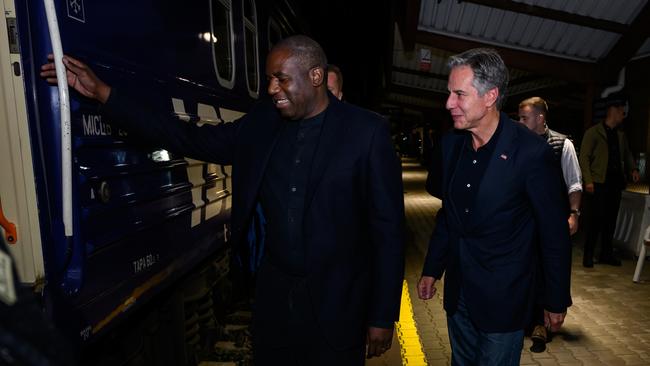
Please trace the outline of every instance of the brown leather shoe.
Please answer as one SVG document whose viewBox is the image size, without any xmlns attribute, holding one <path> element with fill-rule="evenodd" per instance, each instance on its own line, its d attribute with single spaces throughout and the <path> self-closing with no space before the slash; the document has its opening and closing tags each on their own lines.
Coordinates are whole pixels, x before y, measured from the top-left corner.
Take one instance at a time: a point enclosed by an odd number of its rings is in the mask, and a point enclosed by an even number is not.
<svg viewBox="0 0 650 366">
<path fill-rule="evenodd" d="M 546 347 L 545 345 L 547 341 L 547 331 L 545 327 L 541 325 L 536 325 L 531 335 L 531 339 L 533 342 L 532 346 L 530 347 L 530 351 L 536 353 L 540 353 L 545 351 Z"/>
</svg>

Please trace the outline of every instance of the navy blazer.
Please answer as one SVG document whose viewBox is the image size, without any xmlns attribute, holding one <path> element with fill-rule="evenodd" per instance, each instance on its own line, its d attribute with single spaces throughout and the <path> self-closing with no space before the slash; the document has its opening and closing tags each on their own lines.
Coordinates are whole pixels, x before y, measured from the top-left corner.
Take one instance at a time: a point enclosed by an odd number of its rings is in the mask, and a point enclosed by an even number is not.
<svg viewBox="0 0 650 366">
<path fill-rule="evenodd" d="M 307 186 L 303 224 L 303 236 L 305 243 L 306 267 L 310 270 L 306 280 L 314 311 L 325 336 L 334 347 L 344 348 L 364 342 L 368 324 L 383 324 L 390 326 L 398 319 L 404 267 L 403 229 L 404 221 L 403 193 L 399 160 L 393 149 L 387 121 L 379 115 L 340 101 L 328 93 L 329 101 Z M 243 243 L 256 206 L 264 173 L 281 124 L 285 123 L 268 97 L 256 104 L 248 114 L 233 123 L 198 126 L 194 124 L 181 122 L 165 113 L 139 107 L 130 99 L 114 89 L 104 108 L 114 124 L 123 126 L 130 132 L 190 158 L 222 164 L 232 164 L 232 242 L 239 247 Z M 256 313 L 265 312 L 264 308 L 258 307 Z"/>
<path fill-rule="evenodd" d="M 523 329 L 528 323 L 534 298 L 535 276 L 543 275 L 545 284 L 543 302 L 545 309 L 554 312 L 564 312 L 571 303 L 570 292 L 571 248 L 567 218 L 568 211 L 561 173 L 553 158 L 552 150 L 543 139 L 501 113 L 499 122 L 503 127 L 477 193 L 473 212 L 465 226 L 461 221 L 459 208 L 455 207 L 450 195 L 461 150 L 465 143 L 471 143 L 466 131 L 453 131 L 445 135 L 441 142 L 441 156 L 436 159 L 441 169 L 431 168 L 427 189 L 442 198 L 443 205 L 437 216 L 436 225 L 430 241 L 423 274 L 440 279 L 445 272 L 444 307 L 450 316 L 455 312 L 461 290 L 471 319 L 479 329 L 489 332 L 505 332 Z M 540 255 L 544 274 L 535 273 Z"/>
</svg>

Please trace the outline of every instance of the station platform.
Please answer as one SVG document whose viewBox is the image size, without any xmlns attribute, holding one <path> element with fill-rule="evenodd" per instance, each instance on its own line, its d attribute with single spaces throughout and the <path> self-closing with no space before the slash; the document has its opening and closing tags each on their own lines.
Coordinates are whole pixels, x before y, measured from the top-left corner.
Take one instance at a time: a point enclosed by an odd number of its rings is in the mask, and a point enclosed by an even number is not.
<svg viewBox="0 0 650 366">
<path fill-rule="evenodd" d="M 528 350 L 532 342 L 526 337 L 520 365 L 564 366 L 583 365 L 650 365 L 650 269 L 642 273 L 639 283 L 632 282 L 636 259 L 624 259 L 621 268 L 598 264 L 588 269 L 582 267 L 582 245 L 574 242 L 572 276 L 572 294 L 574 305 L 570 307 L 563 329 L 553 337 L 545 352 L 533 353 Z M 425 302 L 417 298 L 416 284 L 419 278 L 429 236 L 435 224 L 435 213 L 440 207 L 440 201 L 428 195 L 424 189 L 426 171 L 414 160 L 403 160 L 403 172 L 408 235 L 405 283 L 407 302 L 402 301 L 402 314 L 391 349 L 381 357 L 369 360 L 365 363 L 370 366 L 389 365 L 450 365 L 451 356 L 445 314 L 442 305 L 442 283 L 437 284 L 438 290 L 434 299 Z"/>
<path fill-rule="evenodd" d="M 632 258 L 624 259 L 621 267 L 597 264 L 589 269 L 582 267 L 582 238 L 585 234 L 580 231 L 573 239 L 572 296 L 574 304 L 570 307 L 562 330 L 555 335 L 543 353 L 533 353 L 528 350 L 532 344 L 529 338 L 525 339 L 521 357 L 521 365 L 562 366 L 587 366 L 650 365 L 650 265 L 646 264 L 646 271 L 642 272 L 638 284 L 631 281 L 637 260 Z M 441 201 L 429 195 L 425 190 L 426 171 L 414 160 L 403 159 L 403 174 L 407 228 L 406 257 L 406 269 L 400 319 L 397 325 L 391 349 L 383 355 L 366 361 L 366 366 L 415 366 L 426 365 L 435 366 L 450 365 L 451 355 L 445 314 L 442 304 L 442 282 L 436 285 L 438 290 L 434 298 L 428 301 L 418 300 L 416 288 L 431 232 L 435 224 L 435 215 L 441 206 Z M 199 366 L 242 366 L 251 364 L 250 348 L 245 357 L 240 355 L 230 362 L 202 362 Z"/>
</svg>

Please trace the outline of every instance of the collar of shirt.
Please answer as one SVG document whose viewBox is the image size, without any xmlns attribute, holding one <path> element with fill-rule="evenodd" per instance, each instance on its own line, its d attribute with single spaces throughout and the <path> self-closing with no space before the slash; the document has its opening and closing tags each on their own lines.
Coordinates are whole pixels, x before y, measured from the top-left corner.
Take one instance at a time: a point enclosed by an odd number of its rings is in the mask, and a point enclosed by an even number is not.
<svg viewBox="0 0 650 366">
<path fill-rule="evenodd" d="M 604 121 L 603 123 L 603 127 L 604 127 L 606 132 L 611 132 L 616 131 L 618 127 L 616 127 L 612 128 L 608 126 Z"/>
<path fill-rule="evenodd" d="M 498 138 L 502 130 L 502 122 L 500 118 L 497 127 L 495 131 L 486 144 L 478 148 L 475 152 L 490 152 L 494 150 L 498 140 Z M 466 135 L 465 148 L 473 152 L 474 152 L 472 141 L 472 137 L 471 133 L 467 132 Z"/>
<path fill-rule="evenodd" d="M 297 121 L 300 125 L 302 127 L 307 127 L 313 125 L 317 125 L 321 123 L 324 119 L 325 113 L 327 109 L 325 109 L 325 110 L 318 114 L 314 116 Z"/>
</svg>

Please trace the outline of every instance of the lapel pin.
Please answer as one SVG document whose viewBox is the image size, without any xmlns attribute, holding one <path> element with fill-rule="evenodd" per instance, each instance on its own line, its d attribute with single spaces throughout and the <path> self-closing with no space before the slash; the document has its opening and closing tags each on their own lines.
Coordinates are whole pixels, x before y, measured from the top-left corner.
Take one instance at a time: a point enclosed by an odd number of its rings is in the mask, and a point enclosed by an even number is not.
<svg viewBox="0 0 650 366">
<path fill-rule="evenodd" d="M 502 160 L 507 160 L 508 158 L 508 156 L 504 153 L 505 154 L 501 154 L 500 157 Z"/>
</svg>

